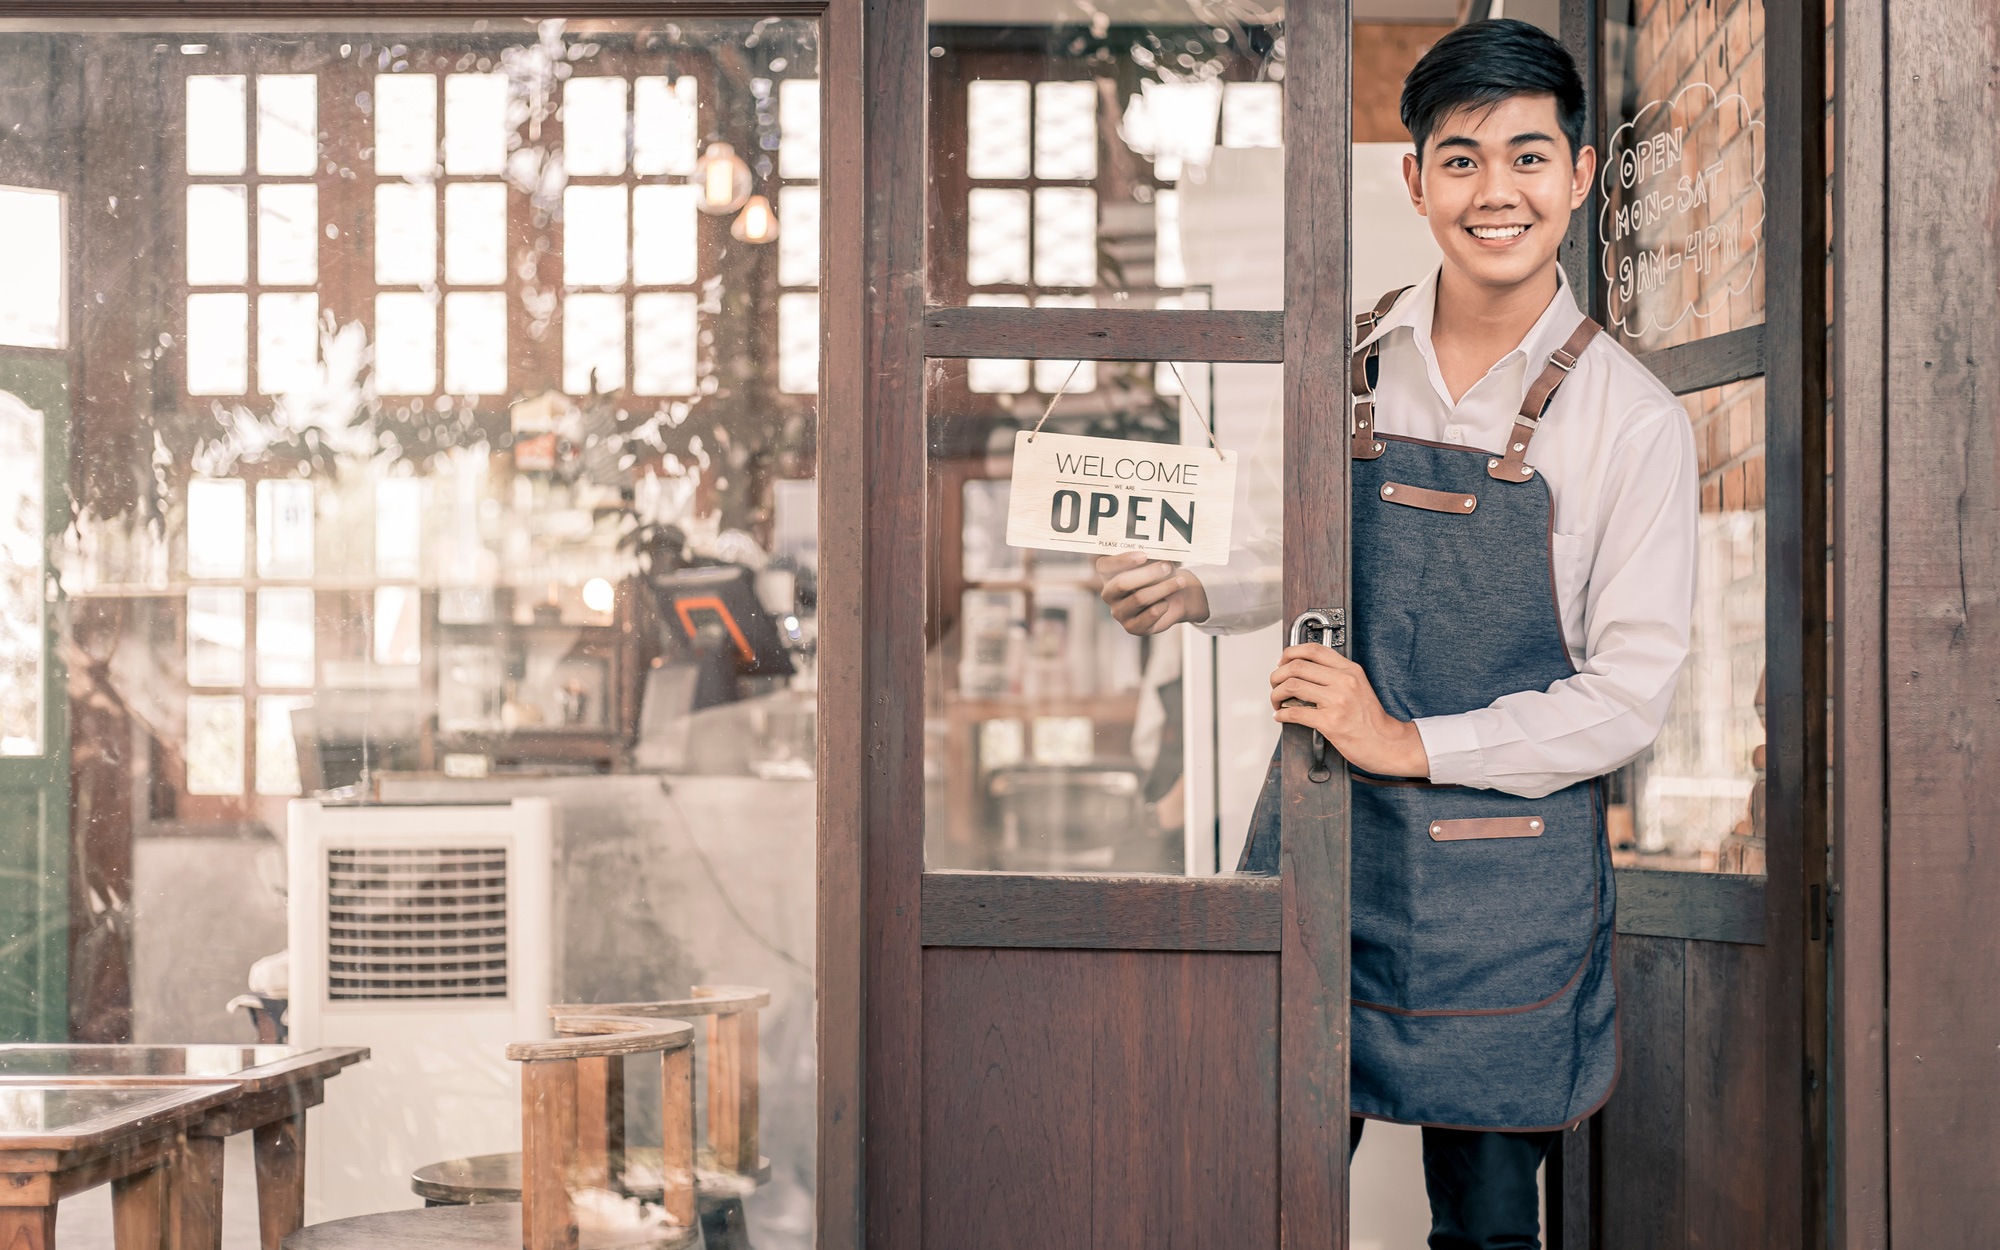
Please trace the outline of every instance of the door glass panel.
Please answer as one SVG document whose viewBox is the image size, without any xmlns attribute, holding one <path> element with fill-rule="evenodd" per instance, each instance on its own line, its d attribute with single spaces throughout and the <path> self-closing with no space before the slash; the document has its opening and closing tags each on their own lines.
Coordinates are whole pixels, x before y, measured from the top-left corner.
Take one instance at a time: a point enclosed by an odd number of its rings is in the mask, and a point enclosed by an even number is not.
<svg viewBox="0 0 2000 1250">
<path fill-rule="evenodd" d="M 735 20 L 272 19 L 253 30 L 0 20 L 0 80 L 38 84 L 34 116 L 8 131 L 9 183 L 91 189 L 89 220 L 67 223 L 59 194 L 0 187 L 0 224 L 32 246 L 0 292 L 0 342 L 52 349 L 83 345 L 60 365 L 84 396 L 64 430 L 74 475 L 43 507 L 43 415 L 1 394 L 0 756 L 47 752 L 43 723 L 68 725 L 76 829 L 70 881 L 32 883 L 59 911 L 35 916 L 0 898 L 0 932 L 71 932 L 69 996 L 50 1016 L 87 1042 L 254 1041 L 257 1029 L 232 998 L 284 998 L 288 978 L 264 963 L 289 945 L 288 1042 L 370 1044 L 377 1062 L 329 1078 L 311 1130 L 309 1222 L 418 1205 L 409 1174 L 424 1164 L 520 1147 L 519 1076 L 503 1044 L 548 1035 L 547 1005 L 685 999 L 696 984 L 757 986 L 771 993 L 735 1069 L 761 1078 L 736 1105 L 695 1011 L 703 1204 L 714 1230 L 774 1250 L 813 1245 L 816 477 L 821 266 L 818 24 L 759 14 Z M 424 803 L 423 854 L 466 850 L 493 806 L 517 799 L 550 804 L 548 853 L 506 858 L 508 999 L 452 999 L 419 975 L 432 959 L 482 977 L 457 949 L 353 951 L 312 899 L 347 867 L 307 848 L 340 803 L 382 814 Z M 659 1075 L 633 1062 L 627 1082 L 628 1170 L 604 1209 L 659 1202 Z M 397 975 L 393 1013 L 328 988 L 350 956 Z M 64 1201 L 68 1241 L 111 1244 L 109 1200 L 102 1189 Z M 69 720 L 45 706 L 44 612 L 67 634 Z M 53 545 L 57 600 L 44 587 L 43 515 L 71 525 Z M 709 1108 L 750 1112 L 756 1147 L 712 1124 Z M 0 1036 L 23 1036 L 12 995 L 0 995 Z"/>
<path fill-rule="evenodd" d="M 1614 860 L 1619 866 L 1761 875 L 1765 870 L 1765 529 L 1764 381 L 1755 378 L 1682 397 L 1695 433 L 1701 484 L 1697 588 L 1690 647 L 1662 733 L 1648 752 L 1611 777 L 1610 821 Z"/>
<path fill-rule="evenodd" d="M 1002 26 L 987 7 L 960 0 L 930 0 L 931 207 L 928 301 L 937 305 L 1007 306 L 1003 299 L 1085 298 L 1104 308 L 1165 308 L 1194 286 L 1221 308 L 1277 308 L 1282 261 L 1282 96 L 1285 67 L 1282 24 L 1226 17 L 1133 23 L 1111 19 L 1096 7 L 1051 0 L 1009 6 Z"/>
<path fill-rule="evenodd" d="M 929 375 L 928 657 L 926 683 L 927 864 L 937 869 L 1208 874 L 1233 870 L 1278 731 L 1263 691 L 1279 650 L 1281 367 L 1182 363 L 977 360 L 932 362 Z M 1201 420 L 1212 417 L 1219 445 L 1237 455 L 1228 567 L 1190 566 L 1211 594 L 1212 622 L 1230 631 L 1218 637 L 1183 624 L 1142 638 L 1125 631 L 1104 603 L 1093 553 L 1009 544 L 1009 513 L 1015 490 L 1042 489 L 1031 509 L 1054 510 L 1053 530 L 1096 538 L 1103 553 L 1169 539 L 1197 506 L 1169 475 L 1194 479 L 1218 465 Z M 1073 463 L 1039 489 L 1011 482 L 1017 434 L 1032 429 L 1053 400 L 1042 434 L 1126 440 L 1103 464 Z"/>
<path fill-rule="evenodd" d="M 1614 0 L 1606 6 L 1603 55 L 1607 146 L 1601 164 L 1600 254 L 1609 326 L 1634 351 L 1652 350 L 1764 322 L 1764 170 L 1765 162 L 1763 5 L 1757 0 L 1691 5 L 1659 0 Z"/>
</svg>

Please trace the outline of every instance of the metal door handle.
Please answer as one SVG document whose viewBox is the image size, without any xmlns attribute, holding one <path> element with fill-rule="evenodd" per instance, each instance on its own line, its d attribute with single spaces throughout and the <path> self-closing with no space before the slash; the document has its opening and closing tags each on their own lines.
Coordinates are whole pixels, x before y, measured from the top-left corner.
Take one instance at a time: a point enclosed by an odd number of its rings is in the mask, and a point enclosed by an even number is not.
<svg viewBox="0 0 2000 1250">
<path fill-rule="evenodd" d="M 1299 614 L 1291 624 L 1290 643 L 1295 646 L 1312 639 L 1336 650 L 1344 647 L 1346 640 L 1344 608 L 1310 609 Z M 1314 730 L 1312 738 L 1312 757 L 1307 779 L 1315 783 L 1324 783 L 1331 778 L 1331 769 L 1327 761 L 1328 745 L 1322 734 Z M 1295 697 L 1283 701 L 1283 706 L 1312 706 Z M 1321 637 L 1309 639 L 1307 634 L 1317 634 Z"/>
</svg>

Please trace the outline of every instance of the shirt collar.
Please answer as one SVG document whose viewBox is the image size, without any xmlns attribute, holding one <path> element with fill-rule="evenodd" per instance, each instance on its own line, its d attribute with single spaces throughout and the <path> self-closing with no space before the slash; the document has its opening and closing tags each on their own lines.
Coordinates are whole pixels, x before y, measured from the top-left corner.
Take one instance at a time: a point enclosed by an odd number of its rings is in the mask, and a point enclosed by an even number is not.
<svg viewBox="0 0 2000 1250">
<path fill-rule="evenodd" d="M 1496 369 L 1520 357 L 1532 362 L 1543 361 L 1566 341 L 1585 316 L 1577 306 L 1565 271 L 1558 265 L 1558 291 L 1519 345 L 1495 364 Z M 1423 281 L 1404 292 L 1387 314 L 1376 324 L 1372 331 L 1355 345 L 1357 351 L 1387 336 L 1393 330 L 1409 327 L 1426 362 L 1436 359 L 1431 338 L 1440 268 L 1434 268 Z"/>
</svg>

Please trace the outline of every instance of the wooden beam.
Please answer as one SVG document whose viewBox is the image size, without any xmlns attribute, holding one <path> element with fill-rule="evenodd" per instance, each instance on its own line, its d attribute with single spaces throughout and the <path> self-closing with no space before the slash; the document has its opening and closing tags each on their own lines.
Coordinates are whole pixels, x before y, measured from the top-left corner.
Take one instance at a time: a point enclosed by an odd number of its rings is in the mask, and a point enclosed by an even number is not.
<svg viewBox="0 0 2000 1250">
<path fill-rule="evenodd" d="M 1283 582 L 1285 615 L 1349 604 L 1350 459 L 1347 443 L 1348 368 L 1352 304 L 1350 286 L 1351 4 L 1346 0 L 1317 0 L 1287 8 L 1288 73 L 1284 94 L 1286 134 L 1293 137 L 1285 163 L 1284 434 Z M 1281 923 L 1279 1089 L 1280 1187 L 1284 1246 L 1345 1248 L 1348 1242 L 1350 1027 L 1349 785 L 1344 762 L 1335 761 L 1330 778 L 1311 782 L 1310 731 L 1288 725 L 1282 737 Z"/>
<path fill-rule="evenodd" d="M 1835 34 L 1840 75 L 1834 100 L 1832 400 L 1833 630 L 1832 822 L 1833 850 L 1830 917 L 1832 1047 L 1830 1087 L 1839 1112 L 1831 1145 L 1831 1250 L 1885 1250 L 1890 1245 L 1887 972 L 1887 672 L 1884 653 L 1887 488 L 1886 348 L 1890 330 L 1886 306 L 1888 188 L 1885 11 L 1877 0 L 1835 0 Z"/>
<path fill-rule="evenodd" d="M 1277 363 L 1284 359 L 1284 313 L 1271 311 L 1221 311 L 968 307 L 927 309 L 924 318 L 924 352 L 929 358 L 974 358 L 1128 360 Z"/>
<path fill-rule="evenodd" d="M 927 872 L 923 880 L 923 941 L 926 946 L 992 946 L 1121 949 L 1275 951 L 1280 950 L 1281 904 L 1279 880 L 1256 877 L 1076 876 L 976 872 Z"/>
<path fill-rule="evenodd" d="M 1678 396 L 1765 374 L 1765 326 L 1756 325 L 1641 354 L 1638 359 Z"/>
<path fill-rule="evenodd" d="M 1739 875 L 1621 869 L 1617 872 L 1617 927 L 1620 934 L 1753 944 L 1765 943 L 1765 878 Z"/>
</svg>

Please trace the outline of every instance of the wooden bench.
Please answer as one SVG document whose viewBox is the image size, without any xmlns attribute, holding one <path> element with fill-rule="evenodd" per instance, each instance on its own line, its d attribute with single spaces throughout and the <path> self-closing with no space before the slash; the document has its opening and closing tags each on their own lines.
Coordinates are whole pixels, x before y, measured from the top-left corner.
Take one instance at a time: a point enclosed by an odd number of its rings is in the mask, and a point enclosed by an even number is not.
<svg viewBox="0 0 2000 1250">
<path fill-rule="evenodd" d="M 669 1250 L 695 1245 L 700 1237 L 694 1187 L 693 1026 L 682 1021 L 572 1014 L 557 1019 L 558 1039 L 510 1044 L 506 1057 L 521 1062 L 523 1103 L 520 1201 L 433 1207 L 360 1216 L 309 1226 L 285 1239 L 284 1250 L 591 1250 L 595 1247 L 647 1247 Z M 613 1161 L 602 1126 L 604 1091 L 609 1072 L 634 1054 L 657 1053 L 661 1055 L 663 1136 L 659 1219 L 613 1187 Z"/>
</svg>

